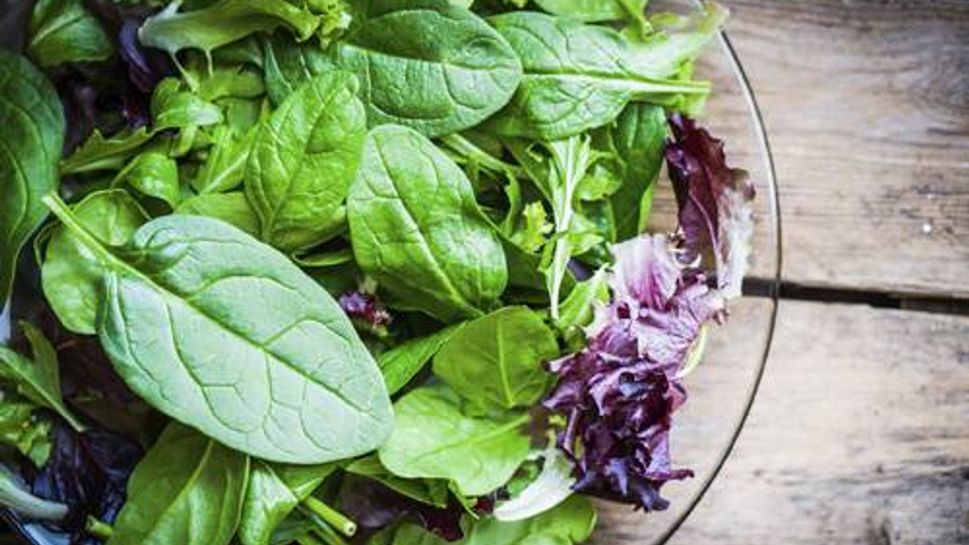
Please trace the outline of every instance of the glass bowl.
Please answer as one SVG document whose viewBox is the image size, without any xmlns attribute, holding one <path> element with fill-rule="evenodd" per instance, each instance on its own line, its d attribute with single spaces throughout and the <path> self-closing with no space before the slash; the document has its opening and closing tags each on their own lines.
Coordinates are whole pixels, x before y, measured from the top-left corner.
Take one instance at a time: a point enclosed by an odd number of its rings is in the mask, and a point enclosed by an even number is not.
<svg viewBox="0 0 969 545">
<path fill-rule="evenodd" d="M 700 123 L 725 142 L 729 165 L 749 171 L 756 188 L 754 250 L 742 297 L 730 302 L 727 324 L 710 330 L 704 362 L 685 379 L 690 399 L 676 415 L 670 442 L 675 466 L 693 469 L 695 476 L 690 480 L 669 482 L 663 489 L 664 496 L 672 502 L 669 510 L 644 514 L 628 506 L 598 501 L 602 518 L 591 543 L 602 545 L 652 545 L 666 542 L 690 515 L 730 455 L 756 395 L 769 353 L 777 312 L 781 264 L 780 212 L 773 163 L 761 115 L 740 61 L 725 32 L 703 54 L 697 68 L 697 78 L 712 81 L 715 89 Z M 66 545 L 67 539 L 37 524 L 26 523 L 6 509 L 0 512 L 13 529 L 33 545 Z M 669 231 L 675 223 L 676 205 L 669 183 L 661 181 L 654 200 L 651 231 Z M 17 301 L 40 292 L 37 286 L 22 282 L 16 286 L 12 313 L 9 303 L 0 314 L 0 343 L 9 337 L 11 314 L 16 315 Z M 696 6 L 692 0 L 679 0 L 653 3 L 681 11 Z M 36 278 L 36 272 L 22 271 L 19 278 Z M 7 19 L 0 26 L 14 27 L 14 21 Z M 31 269 L 29 256 L 22 266 Z M 12 31 L 19 34 L 21 26 Z"/>
</svg>

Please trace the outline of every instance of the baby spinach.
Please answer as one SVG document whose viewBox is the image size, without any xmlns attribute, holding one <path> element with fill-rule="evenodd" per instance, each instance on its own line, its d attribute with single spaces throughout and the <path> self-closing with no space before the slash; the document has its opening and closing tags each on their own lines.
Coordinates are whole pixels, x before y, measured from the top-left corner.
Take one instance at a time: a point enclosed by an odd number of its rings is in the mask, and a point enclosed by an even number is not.
<svg viewBox="0 0 969 545">
<path fill-rule="evenodd" d="M 25 58 L 5 50 L 0 50 L 0 158 L 0 306 L 7 298 L 11 290 L 16 263 L 25 242 L 48 215 L 40 197 L 59 187 L 57 167 L 64 139 L 65 127 L 62 108 L 54 88 L 48 80 Z"/>
<path fill-rule="evenodd" d="M 260 226 L 256 215 L 243 192 L 237 191 L 234 192 L 198 195 L 184 200 L 176 209 L 174 213 L 208 217 L 226 222 L 253 236 L 259 236 Z"/>
<path fill-rule="evenodd" d="M 521 79 L 522 67 L 515 53 L 503 37 L 476 15 L 464 8 L 452 5 L 446 0 L 370 0 L 360 15 L 361 20 L 352 26 L 347 36 L 333 43 L 327 51 L 329 62 L 336 67 L 355 73 L 361 81 L 360 94 L 367 109 L 368 121 L 372 126 L 390 123 L 407 125 L 430 137 L 445 135 L 475 126 L 496 112 L 510 100 Z"/>
<path fill-rule="evenodd" d="M 392 435 L 378 451 L 380 462 L 395 475 L 405 478 L 447 479 L 453 482 L 459 493 L 468 496 L 478 496 L 490 493 L 506 483 L 528 455 L 530 440 L 521 429 L 528 424 L 528 416 L 513 416 L 500 420 L 469 417 L 462 412 L 459 399 L 455 393 L 443 388 L 422 387 L 410 392 L 395 404 L 397 418 Z"/>
<path fill-rule="evenodd" d="M 193 188 L 200 194 L 225 192 L 236 188 L 243 182 L 245 175 L 245 170 L 254 141 L 259 132 L 258 126 L 252 128 L 244 135 L 238 136 L 232 128 L 226 125 L 219 125 L 212 133 L 213 144 L 204 163 L 200 167 L 198 172 L 191 182 Z"/>
<path fill-rule="evenodd" d="M 491 128 L 504 135 L 550 140 L 563 139 L 612 122 L 631 100 L 646 101 L 665 104 L 682 94 L 706 94 L 710 88 L 708 84 L 671 80 L 675 73 L 645 72 L 635 58 L 633 46 L 620 33 L 608 28 L 583 24 L 573 19 L 530 12 L 512 12 L 491 18 L 492 25 L 507 39 L 521 59 L 525 73 L 522 83 L 510 104 L 488 123 Z"/>
<path fill-rule="evenodd" d="M 141 44 L 174 54 L 184 49 L 197 49 L 209 54 L 218 47 L 232 43 L 256 32 L 269 31 L 281 26 L 289 27 L 301 41 L 309 39 L 322 20 L 305 8 L 283 0 L 219 0 L 200 9 L 180 12 L 182 1 L 172 1 L 168 7 L 146 20 L 139 29 L 138 36 Z"/>
<path fill-rule="evenodd" d="M 391 396 L 401 390 L 424 366 L 440 349 L 442 345 L 463 327 L 465 323 L 460 323 L 445 328 L 431 334 L 406 341 L 379 355 L 377 360 L 388 390 Z"/>
<path fill-rule="evenodd" d="M 221 109 L 214 104 L 203 99 L 184 85 L 180 80 L 173 78 L 166 78 L 160 82 L 153 92 L 150 106 L 155 130 L 170 128 L 181 128 L 213 125 L 219 123 L 224 119 Z"/>
<path fill-rule="evenodd" d="M 323 482 L 338 466 L 332 465 L 296 466 L 273 464 L 259 460 L 253 460 L 242 511 L 242 516 L 238 531 L 238 538 L 242 545 L 268 545 L 273 533 L 283 520 Z"/>
<path fill-rule="evenodd" d="M 355 461 L 345 468 L 346 472 L 372 479 L 393 490 L 413 500 L 440 508 L 446 508 L 448 503 L 449 491 L 448 481 L 439 479 L 405 479 L 396 476 L 384 467 L 377 456 L 373 455 Z"/>
<path fill-rule="evenodd" d="M 128 498 L 116 521 L 108 545 L 228 545 L 240 520 L 250 465 L 249 457 L 181 425 L 174 423 L 168 426 L 156 443 L 134 470 L 128 484 Z"/>
<path fill-rule="evenodd" d="M 100 241 L 53 195 L 44 201 L 101 263 L 105 274 L 97 330 L 103 347 L 116 369 L 132 390 L 162 412 L 248 454 L 273 461 L 312 464 L 359 455 L 374 449 L 388 435 L 392 417 L 389 399 L 375 363 L 335 300 L 284 256 L 226 223 L 200 217 L 173 215 L 156 219 L 142 226 L 124 248 L 110 248 Z"/>
<path fill-rule="evenodd" d="M 42 286 L 46 299 L 63 325 L 73 332 L 84 334 L 94 334 L 103 278 L 103 270 L 97 255 L 84 245 L 79 238 L 63 226 L 56 226 L 51 232 L 41 270 Z M 129 240 L 139 226 L 148 221 L 148 216 L 133 198 L 124 190 L 108 190 L 91 193 L 73 208 L 73 214 L 88 232 L 108 247 L 120 246 Z"/>
<path fill-rule="evenodd" d="M 393 293 L 397 308 L 422 311 L 446 323 L 477 315 L 494 305 L 507 284 L 507 268 L 500 240 L 478 207 L 470 182 L 460 168 L 424 136 L 406 127 L 386 125 L 372 129 L 365 146 L 360 174 L 350 191 L 348 210 L 352 244 L 358 265 L 383 288 Z"/>
<path fill-rule="evenodd" d="M 355 94 L 358 85 L 355 76 L 342 72 L 331 72 L 319 76 L 302 86 L 278 108 L 256 137 L 246 172 L 246 194 L 260 222 L 262 239 L 287 252 L 311 247 L 325 240 L 327 235 L 325 219 L 341 206 L 357 173 L 366 132 L 365 110 Z"/>
<path fill-rule="evenodd" d="M 26 53 L 42 67 L 51 67 L 67 62 L 102 61 L 113 55 L 114 48 L 111 40 L 96 18 L 86 8 L 83 0 L 39 0 L 34 6 L 30 21 L 28 40 L 26 47 Z"/>
<path fill-rule="evenodd" d="M 526 307 L 507 307 L 470 322 L 448 339 L 434 357 L 433 372 L 463 398 L 484 409 L 498 411 L 533 405 L 544 395 L 552 377 L 543 367 L 543 362 L 555 358 L 560 352 L 554 335 L 540 316 Z"/>
<path fill-rule="evenodd" d="M 62 397 L 60 377 L 56 351 L 41 331 L 29 323 L 21 321 L 20 326 L 32 350 L 32 361 L 8 348 L 0 346 L 0 382 L 12 386 L 17 393 L 33 403 L 57 412 L 71 427 L 80 432 L 85 428 L 80 422 L 67 408 Z"/>
<path fill-rule="evenodd" d="M 127 164 L 116 176 L 112 185 L 117 185 L 124 182 L 144 195 L 158 199 L 164 202 L 174 210 L 181 198 L 181 190 L 177 163 L 165 154 L 157 151 L 147 151 L 138 155 Z"/>
<path fill-rule="evenodd" d="M 155 133 L 143 128 L 133 130 L 124 130 L 110 137 L 105 137 L 100 131 L 96 130 L 72 153 L 60 163 L 60 174 L 65 175 L 83 173 L 102 170 L 111 170 L 120 169 L 128 160 L 132 158 L 151 141 Z"/>
</svg>

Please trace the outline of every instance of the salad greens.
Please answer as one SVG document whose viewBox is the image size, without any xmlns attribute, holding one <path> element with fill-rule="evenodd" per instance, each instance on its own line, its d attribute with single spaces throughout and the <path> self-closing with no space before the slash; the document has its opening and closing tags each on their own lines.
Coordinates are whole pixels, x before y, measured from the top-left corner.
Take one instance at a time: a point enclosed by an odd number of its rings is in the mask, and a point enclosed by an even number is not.
<svg viewBox="0 0 969 545">
<path fill-rule="evenodd" d="M 722 144 L 688 116 L 700 113 L 711 86 L 693 78 L 694 60 L 725 21 L 725 10 L 712 3 L 689 15 L 647 12 L 647 0 L 38 0 L 27 28 L 24 54 L 0 51 L 0 298 L 23 319 L 8 346 L 0 347 L 0 444 L 0 502 L 69 535 L 72 544 L 251 545 L 578 544 L 590 538 L 598 517 L 586 493 L 656 511 L 667 506 L 660 487 L 692 474 L 674 466 L 668 432 L 686 398 L 681 377 L 698 366 L 710 324 L 724 320 L 726 300 L 738 295 L 750 252 L 752 188 L 741 172 L 728 167 Z M 653 195 L 665 165 L 677 199 L 678 225 L 671 234 L 646 233 Z M 36 267 L 21 253 L 32 242 Z"/>
</svg>

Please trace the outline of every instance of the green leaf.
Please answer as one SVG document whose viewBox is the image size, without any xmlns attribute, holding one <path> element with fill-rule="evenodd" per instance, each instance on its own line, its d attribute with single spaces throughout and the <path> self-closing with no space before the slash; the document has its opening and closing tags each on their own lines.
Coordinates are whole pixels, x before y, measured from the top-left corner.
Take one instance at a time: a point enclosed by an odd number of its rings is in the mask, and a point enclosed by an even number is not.
<svg viewBox="0 0 969 545">
<path fill-rule="evenodd" d="M 45 500 L 34 496 L 25 490 L 15 481 L 16 477 L 4 467 L 0 469 L 0 505 L 11 508 L 19 514 L 30 519 L 58 522 L 68 515 L 68 507 L 64 504 Z"/>
<path fill-rule="evenodd" d="M 667 79 L 676 74 L 653 70 L 635 63 L 633 48 L 623 36 L 609 28 L 583 24 L 571 18 L 558 18 L 534 12 L 513 12 L 493 17 L 490 21 L 509 42 L 521 58 L 526 75 L 510 105 L 488 123 L 489 128 L 503 135 L 549 140 L 563 139 L 612 122 L 631 100 L 647 101 L 663 105 L 671 104 L 684 94 L 708 94 L 709 84 Z"/>
<path fill-rule="evenodd" d="M 452 5 L 446 0 L 374 0 L 369 3 L 360 23 L 353 26 L 347 36 L 333 43 L 327 51 L 331 63 L 337 67 L 355 73 L 361 81 L 360 95 L 367 108 L 368 120 L 371 126 L 393 123 L 409 126 L 430 137 L 441 136 L 475 126 L 496 112 L 510 100 L 521 79 L 522 65 L 508 43 L 483 20 L 466 9 Z"/>
<path fill-rule="evenodd" d="M 388 441 L 378 451 L 380 461 L 386 468 L 399 477 L 445 479 L 452 481 L 460 493 L 466 496 L 478 496 L 492 492 L 507 482 L 528 455 L 530 440 L 521 429 L 528 424 L 528 415 L 501 421 L 467 416 L 461 411 L 456 394 L 445 389 L 424 387 L 412 391 L 395 404 L 396 416 L 395 427 Z"/>
<path fill-rule="evenodd" d="M 446 323 L 482 314 L 482 310 L 492 307 L 507 283 L 506 263 L 500 240 L 477 205 L 471 184 L 461 169 L 430 141 L 412 129 L 400 126 L 386 125 L 372 130 L 367 139 L 359 177 L 350 190 L 348 210 L 352 244 L 358 265 L 384 289 L 394 293 L 397 308 L 422 311 Z"/>
<path fill-rule="evenodd" d="M 249 457 L 179 424 L 171 423 L 131 475 L 127 490 L 128 498 L 116 521 L 108 545 L 228 545 L 240 520 L 250 465 Z"/>
<path fill-rule="evenodd" d="M 48 420 L 38 419 L 34 413 L 37 408 L 35 404 L 17 396 L 4 393 L 3 400 L 0 404 L 0 443 L 15 447 L 20 453 L 27 457 L 39 468 L 47 463 L 52 445 L 51 433 L 53 424 Z"/>
<path fill-rule="evenodd" d="M 69 230 L 60 225 L 52 229 L 41 270 L 42 286 L 45 296 L 61 323 L 70 331 L 81 334 L 94 334 L 104 275 L 100 261 L 95 253 L 89 249 Z M 124 190 L 107 190 L 92 193 L 72 208 L 77 220 L 90 233 L 106 246 L 119 246 L 127 242 L 138 228 L 150 219 L 138 203 Z"/>
<path fill-rule="evenodd" d="M 305 9 L 283 0 L 219 0 L 204 8 L 192 11 L 180 12 L 181 0 L 173 0 L 168 7 L 146 20 L 137 33 L 142 45 L 159 49 L 174 54 L 184 49 L 196 49 L 209 53 L 221 46 L 229 44 L 256 32 L 271 31 L 278 27 L 285 26 L 292 30 L 300 42 L 309 39 L 321 22 L 321 18 Z"/>
<path fill-rule="evenodd" d="M 375 363 L 337 303 L 320 286 L 291 263 L 288 258 L 224 222 L 199 217 L 171 214 L 143 225 L 124 248 L 109 248 L 88 232 L 59 199 L 51 195 L 44 201 L 101 261 L 105 277 L 97 328 L 101 344 L 117 371 L 133 391 L 157 409 L 231 447 L 260 458 L 286 463 L 315 464 L 359 455 L 374 449 L 388 435 L 392 417 L 389 399 Z"/>
<path fill-rule="evenodd" d="M 196 176 L 191 183 L 192 187 L 200 194 L 219 193 L 232 190 L 239 186 L 244 180 L 246 167 L 249 159 L 253 144 L 259 132 L 259 126 L 254 126 L 245 135 L 238 137 L 233 129 L 226 125 L 221 125 L 215 128 L 213 136 L 213 144 L 205 161 L 201 166 Z"/>
<path fill-rule="evenodd" d="M 176 208 L 175 213 L 189 215 L 208 217 L 220 220 L 230 224 L 253 236 L 259 236 L 259 222 L 243 191 L 198 195 L 185 200 Z"/>
<path fill-rule="evenodd" d="M 153 92 L 150 107 L 155 131 L 170 128 L 181 128 L 212 125 L 222 122 L 223 116 L 221 109 L 216 105 L 204 100 L 193 92 L 183 88 L 183 83 L 175 78 L 166 78 L 160 82 Z"/>
<path fill-rule="evenodd" d="M 651 74 L 674 74 L 681 71 L 683 64 L 692 61 L 700 52 L 717 34 L 729 16 L 729 10 L 714 1 L 703 2 L 703 8 L 686 17 L 673 17 L 672 22 L 665 24 L 657 24 L 654 32 L 644 37 L 634 34 L 632 55 L 630 60 L 635 70 Z"/>
<path fill-rule="evenodd" d="M 65 128 L 61 105 L 55 90 L 48 80 L 24 57 L 0 49 L 0 127 L 0 196 L 0 302 L 7 300 L 12 286 L 16 264 L 22 248 L 26 241 L 48 215 L 41 200 L 42 196 L 58 188 L 59 180 L 57 166 L 63 144 Z"/>
<path fill-rule="evenodd" d="M 463 398 L 486 410 L 504 410 L 534 405 L 546 392 L 551 376 L 543 367 L 543 363 L 559 355 L 558 344 L 554 335 L 539 315 L 525 307 L 507 307 L 470 322 L 448 340 L 434 357 L 433 372 Z"/>
<path fill-rule="evenodd" d="M 613 152 L 603 164 L 624 182 L 610 198 L 613 207 L 618 241 L 626 240 L 640 234 L 645 227 L 645 219 L 649 209 L 646 200 L 658 178 L 663 164 L 667 126 L 666 116 L 663 107 L 642 103 L 635 103 L 629 105 L 620 115 L 615 124 L 606 131 L 606 140 Z"/>
<path fill-rule="evenodd" d="M 437 352 L 444 343 L 463 327 L 465 323 L 460 323 L 445 328 L 429 335 L 409 340 L 379 355 L 377 360 L 389 392 L 391 396 L 401 390 L 424 366 Z"/>
<path fill-rule="evenodd" d="M 345 468 L 347 472 L 372 479 L 397 492 L 416 501 L 437 507 L 442 509 L 447 507 L 449 494 L 448 481 L 439 479 L 405 479 L 395 476 L 383 466 L 378 457 L 374 455 L 357 460 Z"/>
<path fill-rule="evenodd" d="M 575 466 L 556 445 L 554 441 L 550 441 L 544 452 L 541 472 L 529 484 L 511 498 L 497 505 L 493 512 L 494 517 L 503 522 L 519 521 L 533 518 L 554 508 L 573 495 L 576 479 L 573 475 Z"/>
<path fill-rule="evenodd" d="M 138 155 L 128 163 L 124 169 L 117 174 L 112 184 L 116 185 L 122 182 L 126 182 L 137 191 L 147 196 L 162 200 L 173 209 L 177 206 L 181 198 L 181 189 L 179 184 L 178 169 L 177 163 L 165 154 L 155 151 L 147 151 Z"/>
<path fill-rule="evenodd" d="M 42 67 L 51 67 L 64 63 L 71 63 L 106 60 L 114 54 L 114 48 L 111 40 L 96 18 L 87 11 L 82 0 L 39 0 L 34 7 L 30 22 L 26 53 Z"/>
<path fill-rule="evenodd" d="M 6 347 L 0 347 L 0 381 L 14 387 L 17 393 L 33 403 L 57 412 L 66 422 L 79 432 L 83 431 L 84 427 L 67 408 L 62 397 L 57 352 L 39 329 L 26 322 L 20 322 L 20 326 L 32 349 L 32 361 Z"/>
<path fill-rule="evenodd" d="M 573 496 L 554 508 L 530 519 L 512 522 L 502 522 L 492 517 L 484 518 L 476 523 L 465 522 L 465 537 L 451 545 L 571 545 L 585 542 L 591 535 L 596 525 L 597 515 L 589 500 L 580 496 Z M 407 523 L 377 535 L 371 541 L 369 545 L 447 545 L 446 541 L 416 525 Z"/>
<path fill-rule="evenodd" d="M 325 219 L 340 208 L 357 173 L 366 132 L 366 120 L 363 106 L 355 96 L 356 78 L 348 73 L 333 72 L 319 76 L 303 86 L 280 106 L 256 136 L 246 173 L 246 193 L 260 221 L 262 239 L 284 251 L 293 251 L 312 247 L 326 239 Z"/>
<path fill-rule="evenodd" d="M 559 317 L 553 322 L 567 340 L 572 340 L 581 335 L 581 329 L 592 322 L 596 303 L 608 303 L 610 294 L 607 276 L 604 270 L 599 270 L 590 278 L 582 282 L 577 283 L 560 307 Z"/>
<path fill-rule="evenodd" d="M 125 130 L 109 138 L 105 138 L 99 130 L 95 129 L 85 142 L 60 163 L 60 171 L 61 175 L 76 174 L 100 170 L 118 170 L 130 159 L 134 157 L 153 137 L 154 133 L 148 131 L 145 127 L 134 130 Z"/>
<path fill-rule="evenodd" d="M 584 22 L 596 22 L 619 21 L 629 18 L 643 18 L 643 11 L 648 0 L 535 0 L 536 4 L 545 11 L 555 15 L 569 17 Z"/>
<path fill-rule="evenodd" d="M 238 532 L 239 541 L 244 545 L 268 545 L 273 533 L 283 520 L 325 480 L 338 466 L 332 465 L 297 466 L 273 464 L 258 460 L 253 460 Z"/>
</svg>

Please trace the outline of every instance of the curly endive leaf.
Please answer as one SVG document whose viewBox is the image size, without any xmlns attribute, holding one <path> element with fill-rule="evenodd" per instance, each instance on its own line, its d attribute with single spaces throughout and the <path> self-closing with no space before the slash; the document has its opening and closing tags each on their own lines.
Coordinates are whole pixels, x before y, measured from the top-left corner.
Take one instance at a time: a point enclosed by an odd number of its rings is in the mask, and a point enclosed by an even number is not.
<svg viewBox="0 0 969 545">
<path fill-rule="evenodd" d="M 132 390 L 161 411 L 231 447 L 266 460 L 303 464 L 321 463 L 360 455 L 377 447 L 389 433 L 392 419 L 391 404 L 376 364 L 334 299 L 283 255 L 226 223 L 206 218 L 178 215 L 159 218 L 141 227 L 124 248 L 108 248 L 91 235 L 55 196 L 44 199 L 60 218 L 103 262 L 105 280 L 96 328 L 105 351 Z"/>
</svg>

